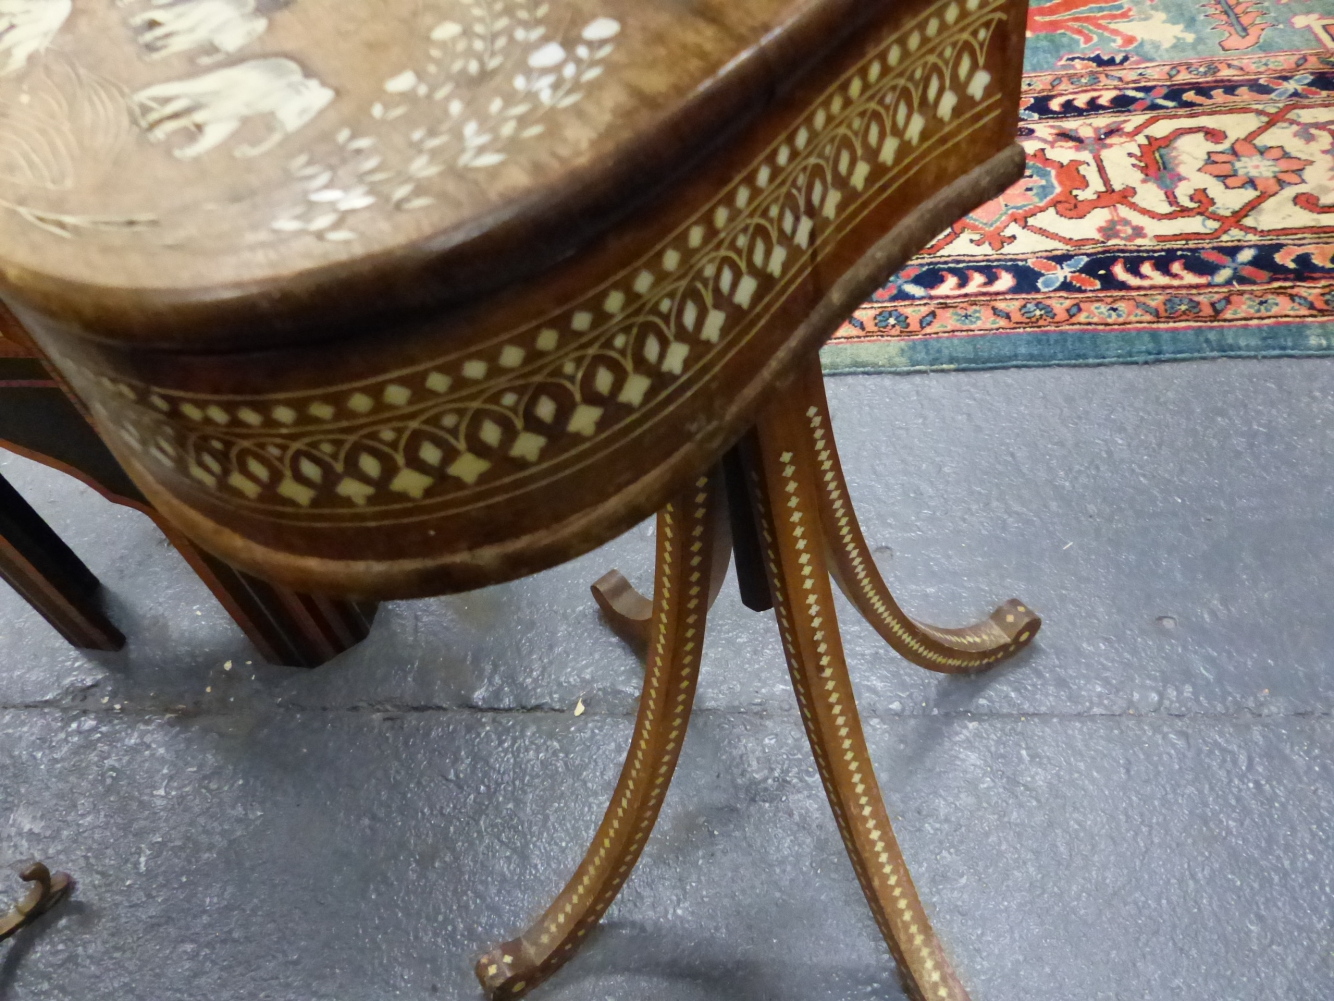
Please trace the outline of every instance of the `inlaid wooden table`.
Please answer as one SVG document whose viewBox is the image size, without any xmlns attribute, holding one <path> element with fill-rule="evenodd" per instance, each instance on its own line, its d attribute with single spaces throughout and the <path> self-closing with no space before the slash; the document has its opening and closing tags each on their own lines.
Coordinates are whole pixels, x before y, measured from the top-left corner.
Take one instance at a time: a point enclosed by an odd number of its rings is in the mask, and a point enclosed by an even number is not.
<svg viewBox="0 0 1334 1001">
<path fill-rule="evenodd" d="M 482 958 L 477 974 L 493 998 L 520 996 L 562 965 L 609 906 L 644 846 L 674 768 L 691 707 L 708 606 L 733 550 L 747 604 L 774 607 L 810 742 L 857 875 L 911 995 L 945 1001 L 967 996 L 931 927 L 898 849 L 864 743 L 835 620 L 830 575 L 896 651 L 928 669 L 979 671 L 1031 642 L 1040 620 L 1014 600 L 977 625 L 945 630 L 907 618 L 885 588 L 856 523 L 835 449 L 816 350 L 854 306 L 930 237 L 1020 176 L 1023 157 L 1014 142 L 1026 7 L 1016 0 L 363 0 L 131 0 L 73 5 L 71 0 L 0 1 L 0 294 L 86 403 L 106 440 L 152 504 L 204 548 L 247 571 L 303 591 L 379 599 L 455 592 L 517 578 L 585 552 L 658 511 L 658 567 L 651 601 L 613 573 L 595 589 L 615 628 L 646 648 L 646 678 L 633 741 L 610 807 L 581 867 L 533 927 Z"/>
</svg>

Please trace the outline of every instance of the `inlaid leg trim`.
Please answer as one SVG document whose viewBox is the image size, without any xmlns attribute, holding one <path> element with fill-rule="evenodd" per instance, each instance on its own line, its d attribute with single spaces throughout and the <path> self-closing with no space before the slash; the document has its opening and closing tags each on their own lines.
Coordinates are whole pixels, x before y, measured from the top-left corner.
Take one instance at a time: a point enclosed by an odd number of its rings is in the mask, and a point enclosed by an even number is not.
<svg viewBox="0 0 1334 1001">
<path fill-rule="evenodd" d="M 714 551 L 721 506 L 716 473 L 701 477 L 659 513 L 657 525 L 657 558 L 651 641 L 637 720 L 629 751 L 610 804 L 590 848 L 573 877 L 540 919 L 522 936 L 492 949 L 479 961 L 476 972 L 484 989 L 497 1001 L 521 996 L 563 966 L 608 908 L 634 866 L 653 827 L 677 761 L 691 711 L 703 641 L 709 596 L 716 571 Z"/>
<path fill-rule="evenodd" d="M 805 728 L 832 810 L 870 908 L 895 960 L 908 994 L 917 1001 L 967 1001 L 968 995 L 954 973 L 926 915 L 894 836 L 867 750 L 838 631 L 822 537 L 821 519 L 801 412 L 784 400 L 761 415 L 757 437 L 747 449 L 749 474 L 781 636 Z"/>
<path fill-rule="evenodd" d="M 819 360 L 813 357 L 799 376 L 784 404 L 801 415 L 812 461 L 809 473 L 816 481 L 824 538 L 831 570 L 841 590 L 882 637 L 903 657 L 922 667 L 942 673 L 973 673 L 987 668 L 1017 653 L 1031 642 L 1042 626 L 1039 616 L 1018 599 L 1012 599 L 995 610 L 988 619 L 960 628 L 942 628 L 915 620 L 904 613 L 886 585 L 872 557 L 852 507 L 835 443 Z"/>
<path fill-rule="evenodd" d="M 44 863 L 33 862 L 20 872 L 21 879 L 32 884 L 25 896 L 0 918 L 0 942 L 8 938 L 46 912 L 68 896 L 74 885 L 71 877 L 62 871 L 52 874 Z"/>
</svg>

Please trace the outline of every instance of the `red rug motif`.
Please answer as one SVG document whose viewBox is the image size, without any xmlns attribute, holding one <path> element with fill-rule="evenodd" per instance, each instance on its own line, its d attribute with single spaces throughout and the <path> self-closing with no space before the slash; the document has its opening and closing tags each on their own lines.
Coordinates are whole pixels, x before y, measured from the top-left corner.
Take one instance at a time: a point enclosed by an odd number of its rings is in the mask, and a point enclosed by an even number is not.
<svg viewBox="0 0 1334 1001">
<path fill-rule="evenodd" d="M 1029 157 L 1024 180 L 944 233 L 853 315 L 826 351 L 827 368 L 849 371 L 1132 361 L 1229 355 L 1282 355 L 1334 353 L 1334 17 L 1318 13 L 1314 4 L 1271 5 L 1273 0 L 1232 0 L 1089 3 L 1085 0 L 1057 0 L 1031 10 L 1028 66 L 1048 64 L 1025 77 L 1019 138 Z M 1143 57 L 1169 50 L 1212 50 L 1214 54 L 1170 61 Z M 1298 41 L 1308 48 L 1265 52 Z"/>
</svg>

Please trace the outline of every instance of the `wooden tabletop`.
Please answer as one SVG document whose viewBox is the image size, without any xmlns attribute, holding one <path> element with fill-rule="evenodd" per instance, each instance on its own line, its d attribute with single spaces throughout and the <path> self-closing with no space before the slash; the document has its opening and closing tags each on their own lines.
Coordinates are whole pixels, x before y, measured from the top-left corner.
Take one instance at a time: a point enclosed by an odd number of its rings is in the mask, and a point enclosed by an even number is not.
<svg viewBox="0 0 1334 1001">
<path fill-rule="evenodd" d="M 185 346 L 268 346 L 277 338 L 327 337 L 330 328 L 378 312 L 474 296 L 568 254 L 762 108 L 815 57 L 855 28 L 861 17 L 846 0 L 317 0 L 0 0 L 0 292 L 95 338 Z"/>
<path fill-rule="evenodd" d="M 931 237 L 1018 177 L 1023 153 L 1014 143 L 1024 24 L 1023 0 L 641 0 L 558 0 L 531 8 L 526 0 L 299 0 L 274 8 L 250 0 L 0 0 L 0 176 L 0 295 L 85 403 L 108 443 L 152 503 L 196 542 L 235 565 L 302 590 L 384 598 L 464 590 L 531 573 L 586 551 L 643 519 L 718 458 L 857 304 Z"/>
</svg>

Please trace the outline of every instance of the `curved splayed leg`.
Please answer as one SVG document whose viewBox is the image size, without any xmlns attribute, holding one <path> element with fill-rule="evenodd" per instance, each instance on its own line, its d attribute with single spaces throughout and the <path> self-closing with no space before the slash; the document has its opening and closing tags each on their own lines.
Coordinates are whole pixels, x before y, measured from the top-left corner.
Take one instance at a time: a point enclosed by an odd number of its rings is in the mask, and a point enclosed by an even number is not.
<svg viewBox="0 0 1334 1001">
<path fill-rule="evenodd" d="M 784 404 L 800 415 L 809 445 L 830 568 L 841 590 L 872 626 L 901 656 L 924 668 L 943 673 L 972 673 L 981 671 L 1017 653 L 1031 642 L 1041 628 L 1041 617 L 1015 598 L 998 607 L 987 619 L 961 628 L 943 628 L 916 621 L 902 611 L 879 573 L 853 511 L 834 440 L 819 362 L 815 357 L 800 374 Z"/>
<path fill-rule="evenodd" d="M 640 707 L 630 748 L 609 807 L 587 854 L 568 884 L 538 921 L 524 934 L 489 951 L 478 963 L 476 973 L 483 987 L 495 1001 L 522 996 L 565 964 L 611 904 L 637 860 L 654 825 L 679 754 L 693 700 L 710 594 L 716 575 L 715 551 L 721 507 L 716 473 L 701 477 L 661 511 L 658 517 L 657 564 L 647 665 Z"/>
<path fill-rule="evenodd" d="M 613 568 L 591 585 L 592 595 L 610 629 L 642 656 L 646 654 L 652 630 L 653 601 L 641 594 L 619 570 Z M 730 525 L 721 508 L 715 518 L 715 535 L 712 551 L 708 606 L 711 610 L 722 586 L 731 557 L 731 536 Z"/>
<path fill-rule="evenodd" d="M 25 896 L 0 918 L 0 942 L 8 938 L 46 912 L 68 896 L 73 887 L 73 880 L 67 873 L 59 872 L 52 874 L 44 863 L 34 861 L 20 872 L 21 879 L 32 884 Z"/>
<path fill-rule="evenodd" d="M 652 601 L 641 594 L 618 569 L 612 569 L 591 585 L 590 589 L 606 623 L 613 632 L 642 656 L 646 652 L 651 634 L 652 614 Z"/>
<path fill-rule="evenodd" d="M 757 439 L 747 447 L 749 474 L 782 640 L 807 735 L 838 827 L 872 913 L 896 962 L 907 993 L 916 1001 L 968 1001 L 968 994 L 956 976 L 927 917 L 893 833 L 869 757 L 841 645 L 821 533 L 821 516 L 799 411 L 788 413 L 785 400 L 761 417 Z"/>
</svg>

